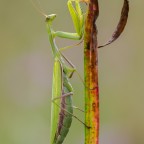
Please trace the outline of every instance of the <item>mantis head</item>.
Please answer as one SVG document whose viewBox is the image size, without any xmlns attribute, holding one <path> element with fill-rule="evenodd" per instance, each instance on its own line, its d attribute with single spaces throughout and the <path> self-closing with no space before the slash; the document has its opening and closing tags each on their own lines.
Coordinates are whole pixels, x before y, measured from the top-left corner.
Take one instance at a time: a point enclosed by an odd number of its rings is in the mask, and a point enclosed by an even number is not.
<svg viewBox="0 0 144 144">
<path fill-rule="evenodd" d="M 57 14 L 51 14 L 46 16 L 46 20 L 44 21 L 48 22 L 51 22 L 55 19 L 56 15 Z"/>
</svg>

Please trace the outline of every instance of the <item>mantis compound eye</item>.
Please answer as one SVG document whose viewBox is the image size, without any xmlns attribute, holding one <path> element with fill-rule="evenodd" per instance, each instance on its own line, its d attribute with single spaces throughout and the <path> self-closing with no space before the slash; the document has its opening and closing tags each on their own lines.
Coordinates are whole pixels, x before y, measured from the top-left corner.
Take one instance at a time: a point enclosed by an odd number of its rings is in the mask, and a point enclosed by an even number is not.
<svg viewBox="0 0 144 144">
<path fill-rule="evenodd" d="M 46 18 L 46 22 L 53 21 L 55 19 L 56 15 L 57 14 L 49 14 L 51 15 L 47 15 Z"/>
</svg>

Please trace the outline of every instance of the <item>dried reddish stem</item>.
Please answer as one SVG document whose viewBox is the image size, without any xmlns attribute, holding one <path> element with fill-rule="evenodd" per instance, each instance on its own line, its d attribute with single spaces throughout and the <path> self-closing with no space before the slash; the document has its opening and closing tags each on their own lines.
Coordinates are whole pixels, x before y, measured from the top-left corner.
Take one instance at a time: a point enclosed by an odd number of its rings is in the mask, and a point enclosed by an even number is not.
<svg viewBox="0 0 144 144">
<path fill-rule="evenodd" d="M 98 144 L 99 128 L 99 100 L 98 81 L 98 65 L 97 46 L 97 31 L 96 27 L 95 22 L 98 16 L 99 12 L 98 4 L 98 0 L 90 0 L 88 11 L 87 19 L 86 20 L 84 41 L 84 61 L 85 81 L 86 85 L 85 94 L 85 123 L 92 128 L 89 129 L 87 127 L 85 130 L 85 144 Z"/>
</svg>

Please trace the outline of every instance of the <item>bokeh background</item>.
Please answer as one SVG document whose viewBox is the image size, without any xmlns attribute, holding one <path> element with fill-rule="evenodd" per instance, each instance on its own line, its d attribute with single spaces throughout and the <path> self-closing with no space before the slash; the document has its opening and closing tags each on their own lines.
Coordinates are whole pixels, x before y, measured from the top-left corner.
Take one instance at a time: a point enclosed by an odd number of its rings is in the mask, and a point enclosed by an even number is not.
<svg viewBox="0 0 144 144">
<path fill-rule="evenodd" d="M 50 128 L 50 116 L 51 94 L 53 59 L 46 30 L 44 17 L 35 9 L 29 0 L 0 0 L 0 144 L 49 144 Z M 142 0 L 130 0 L 130 12 L 127 26 L 121 37 L 111 45 L 99 50 L 98 49 L 99 59 L 99 74 L 100 96 L 100 144 L 144 144 L 144 60 L 144 27 L 143 9 L 144 1 Z M 103 44 L 111 35 L 119 19 L 123 0 L 99 0 L 100 14 L 97 23 L 99 44 Z M 60 30 L 74 32 L 74 30 L 70 16 L 66 4 L 67 0 L 40 0 L 41 7 L 46 14 L 56 13 L 57 17 L 53 24 L 54 30 Z M 69 133 L 63 144 L 84 144 L 84 126 L 74 119 Z M 65 51 L 64 53 L 76 66 L 82 77 L 83 75 L 83 50 L 82 45 Z M 74 105 L 83 108 L 84 100 L 83 84 L 75 74 L 71 82 L 74 86 L 75 94 L 73 99 Z M 63 40 L 59 38 L 56 41 L 59 47 L 63 47 L 75 43 L 77 43 L 70 40 Z M 75 115 L 78 115 L 80 119 L 84 120 L 84 115 L 79 112 L 75 111 Z"/>
</svg>

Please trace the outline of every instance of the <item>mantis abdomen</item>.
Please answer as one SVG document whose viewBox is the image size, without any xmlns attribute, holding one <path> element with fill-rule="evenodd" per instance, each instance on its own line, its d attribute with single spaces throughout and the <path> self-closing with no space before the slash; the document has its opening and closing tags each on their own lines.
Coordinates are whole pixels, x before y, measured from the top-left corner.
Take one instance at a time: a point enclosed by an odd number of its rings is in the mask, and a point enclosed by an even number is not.
<svg viewBox="0 0 144 144">
<path fill-rule="evenodd" d="M 66 97 L 62 97 L 61 100 L 61 110 L 59 114 L 59 119 L 57 132 L 55 136 L 55 140 L 54 144 L 61 144 L 64 140 L 69 131 L 70 125 L 71 127 L 72 119 L 73 109 L 72 104 L 72 100 L 71 95 L 67 95 Z M 65 90 L 64 91 L 63 95 L 66 95 L 64 94 L 69 93 L 68 89 L 67 91 L 67 88 L 64 87 Z"/>
</svg>

